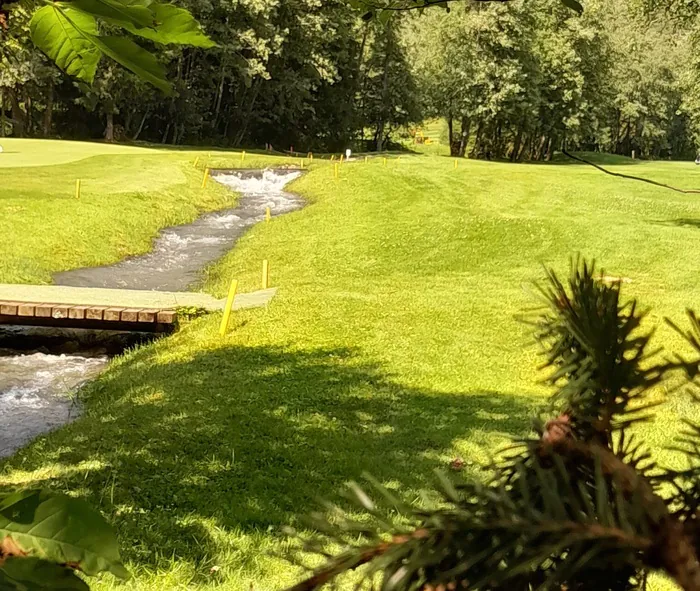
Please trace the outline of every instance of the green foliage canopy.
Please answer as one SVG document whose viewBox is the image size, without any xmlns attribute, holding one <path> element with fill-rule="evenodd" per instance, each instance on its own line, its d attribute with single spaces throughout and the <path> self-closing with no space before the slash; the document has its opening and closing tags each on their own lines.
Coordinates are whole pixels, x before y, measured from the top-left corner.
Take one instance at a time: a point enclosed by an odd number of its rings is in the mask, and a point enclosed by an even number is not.
<svg viewBox="0 0 700 591">
<path fill-rule="evenodd" d="M 173 91 L 166 78 L 165 70 L 153 54 L 128 37 L 100 34 L 100 23 L 161 44 L 185 44 L 197 47 L 209 48 L 215 45 L 202 31 L 198 23 L 187 10 L 155 0 L 73 0 L 69 2 L 48 2 L 34 13 L 29 24 L 32 41 L 66 73 L 86 83 L 92 83 L 101 57 L 107 56 L 167 94 Z"/>
</svg>

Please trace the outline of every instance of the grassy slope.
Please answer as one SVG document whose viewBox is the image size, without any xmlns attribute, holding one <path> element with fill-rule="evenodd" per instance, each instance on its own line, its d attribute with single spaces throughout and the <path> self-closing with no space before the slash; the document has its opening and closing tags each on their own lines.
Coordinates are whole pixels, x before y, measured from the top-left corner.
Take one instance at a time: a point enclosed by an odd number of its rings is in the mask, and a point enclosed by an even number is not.
<svg viewBox="0 0 700 591">
<path fill-rule="evenodd" d="M 139 154 L 158 153 L 154 149 L 103 143 L 65 141 L 59 140 L 21 139 L 13 138 L 0 138 L 0 144 L 3 150 L 0 156 L 0 168 L 33 167 L 70 163 L 82 159 L 101 154 Z"/>
<path fill-rule="evenodd" d="M 410 498 L 432 482 L 431 472 L 458 454 L 481 461 L 509 435 L 523 433 L 543 392 L 536 387 L 535 354 L 522 327 L 512 317 L 529 302 L 520 285 L 539 275 L 538 262 L 551 263 L 564 271 L 569 253 L 581 251 L 604 262 L 609 273 L 633 278 L 627 290 L 655 308 L 652 321 L 667 313 L 679 319 L 685 306 L 700 303 L 697 281 L 700 253 L 694 250 L 700 217 L 698 199 L 606 177 L 583 166 L 462 163 L 456 172 L 450 158 L 405 157 L 383 168 L 381 161 L 343 165 L 340 181 L 334 181 L 329 167 L 321 165 L 292 186 L 310 200 L 307 209 L 254 228 L 231 254 L 209 271 L 208 287 L 221 296 L 231 276 L 240 278 L 244 289 L 256 287 L 260 259 L 269 258 L 279 294 L 269 309 L 236 314 L 234 331 L 223 340 L 217 336 L 217 317 L 197 320 L 171 337 L 119 359 L 103 378 L 85 390 L 86 417 L 37 442 L 3 463 L 3 483 L 44 484 L 82 494 L 113 518 L 135 577 L 128 589 L 172 589 L 187 585 L 230 590 L 278 588 L 292 580 L 292 571 L 265 553 L 281 545 L 276 527 L 315 507 L 316 496 L 330 494 L 366 469 L 388 484 L 403 483 Z M 700 175 L 693 165 L 668 163 L 615 168 L 700 188 Z M 666 443 L 678 426 L 678 414 L 691 412 L 685 401 L 673 401 L 644 436 L 653 445 Z M 658 336 L 667 346 L 679 345 L 669 330 L 662 328 Z M 107 578 L 96 589 L 113 588 Z"/>
</svg>

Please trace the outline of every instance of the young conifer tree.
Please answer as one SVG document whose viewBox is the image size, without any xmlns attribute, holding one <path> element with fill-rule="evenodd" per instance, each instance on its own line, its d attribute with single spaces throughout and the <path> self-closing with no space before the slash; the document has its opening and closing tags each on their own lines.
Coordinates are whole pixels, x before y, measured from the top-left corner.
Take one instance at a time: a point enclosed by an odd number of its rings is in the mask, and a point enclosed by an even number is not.
<svg viewBox="0 0 700 591">
<path fill-rule="evenodd" d="M 348 488 L 366 516 L 352 519 L 337 513 L 317 515 L 315 523 L 324 536 L 306 544 L 306 549 L 324 553 L 325 563 L 292 591 L 309 591 L 344 580 L 341 575 L 357 569 L 352 582 L 385 591 L 536 590 L 618 591 L 644 588 L 649 571 L 663 571 L 686 591 L 700 591 L 700 426 L 689 421 L 679 443 L 689 468 L 678 471 L 657 464 L 643 437 L 645 421 L 653 420 L 659 404 L 649 398 L 650 391 L 666 384 L 694 387 L 700 359 L 700 320 L 689 311 L 690 327 L 686 332 L 669 322 L 695 349 L 692 361 L 651 348 L 653 332 L 642 327 L 644 317 L 635 300 L 621 300 L 621 282 L 610 282 L 585 261 L 575 260 L 566 285 L 550 270 L 547 283 L 539 289 L 546 305 L 529 318 L 543 351 L 552 393 L 547 420 L 537 420 L 537 436 L 516 442 L 505 459 L 489 467 L 489 478 L 458 484 L 442 478 L 443 505 L 431 511 L 406 506 L 370 478 L 372 489 L 399 510 L 402 519 L 385 520 L 370 495 L 354 483 Z M 337 543 L 346 550 L 330 555 L 325 551 Z"/>
</svg>

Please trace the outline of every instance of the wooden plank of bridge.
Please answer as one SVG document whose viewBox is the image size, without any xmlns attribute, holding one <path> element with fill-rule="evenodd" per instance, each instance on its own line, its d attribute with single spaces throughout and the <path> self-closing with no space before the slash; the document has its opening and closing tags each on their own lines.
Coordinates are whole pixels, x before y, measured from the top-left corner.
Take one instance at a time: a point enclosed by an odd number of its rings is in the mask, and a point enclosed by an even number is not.
<svg viewBox="0 0 700 591">
<path fill-rule="evenodd" d="M 114 328 L 129 330 L 163 330 L 166 325 L 174 325 L 177 321 L 177 307 L 191 307 L 214 311 L 222 309 L 224 300 L 218 300 L 206 294 L 82 288 L 69 288 L 62 286 L 0 285 L 0 324 L 10 324 L 14 321 L 19 324 L 82 327 Z M 277 291 L 273 288 L 235 296 L 234 309 L 258 307 L 266 305 Z"/>
<path fill-rule="evenodd" d="M 43 318 L 51 318 L 52 314 L 53 308 L 51 304 L 42 303 L 35 307 L 35 316 Z"/>
<path fill-rule="evenodd" d="M 0 315 L 8 315 L 12 316 L 17 315 L 17 311 L 18 309 L 19 303 L 11 302 L 0 302 Z"/>
<path fill-rule="evenodd" d="M 98 307 L 90 307 L 86 312 L 85 318 L 89 320 L 103 320 L 103 316 L 104 312 L 107 308 L 103 306 L 102 307 L 96 306 Z"/>
<path fill-rule="evenodd" d="M 103 313 L 103 319 L 106 321 L 115 322 L 119 322 L 121 314 L 121 308 L 106 308 Z"/>
<path fill-rule="evenodd" d="M 121 311 L 121 322 L 138 322 L 138 315 L 140 311 L 139 309 L 125 309 Z"/>
<path fill-rule="evenodd" d="M 17 306 L 17 315 L 21 317 L 35 317 L 35 304 L 22 303 Z"/>
<path fill-rule="evenodd" d="M 188 292 L 167 292 L 94 288 L 78 288 L 65 286 L 0 284 L 0 315 L 17 315 L 17 311 L 11 306 L 30 305 L 52 306 L 52 317 L 57 318 L 69 317 L 66 309 L 75 306 L 84 306 L 91 309 L 100 308 L 106 309 L 173 310 L 183 307 L 202 309 L 209 311 L 223 310 L 225 299 L 218 299 L 208 294 Z M 272 288 L 249 293 L 237 294 L 234 304 L 234 309 L 258 307 L 266 305 L 276 293 L 276 289 Z"/>
<path fill-rule="evenodd" d="M 85 314 L 88 308 L 87 306 L 72 306 L 69 310 L 68 318 L 73 319 L 81 320 L 85 318 Z"/>
</svg>

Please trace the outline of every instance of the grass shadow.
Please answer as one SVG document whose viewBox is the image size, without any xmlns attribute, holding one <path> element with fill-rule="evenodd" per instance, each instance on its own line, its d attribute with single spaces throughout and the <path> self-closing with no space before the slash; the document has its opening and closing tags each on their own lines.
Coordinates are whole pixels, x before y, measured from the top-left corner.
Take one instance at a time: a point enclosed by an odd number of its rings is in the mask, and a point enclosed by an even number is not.
<svg viewBox="0 0 700 591">
<path fill-rule="evenodd" d="M 272 347 L 231 347 L 194 354 L 191 358 L 159 362 L 150 346 L 135 352 L 129 362 L 112 368 L 105 377 L 88 388 L 86 415 L 73 424 L 37 442 L 4 463 L 5 472 L 40 470 L 31 483 L 76 492 L 113 518 L 128 560 L 150 570 L 167 567 L 172 559 L 189 562 L 197 572 L 205 573 L 221 551 L 220 543 L 212 537 L 211 528 L 252 534 L 275 530 L 317 507 L 318 497 L 333 496 L 344 483 L 368 471 L 382 482 L 398 482 L 412 491 L 434 484 L 433 469 L 447 466 L 438 456 L 450 452 L 454 440 L 463 438 L 488 447 L 492 433 L 519 434 L 527 430 L 533 399 L 494 392 L 472 393 L 445 393 L 406 387 L 396 383 L 377 366 L 362 363 L 354 351 L 345 349 L 294 351 Z"/>
<path fill-rule="evenodd" d="M 597 152 L 571 152 L 572 154 L 595 164 L 603 166 L 611 166 L 622 165 L 627 166 L 640 164 L 644 162 L 650 162 L 647 160 L 633 159 L 630 157 L 613 154 Z M 586 164 L 567 157 L 565 154 L 557 152 L 552 157 L 551 161 L 541 162 L 528 162 L 538 164 L 563 165 L 577 165 L 581 166 Z"/>
</svg>

